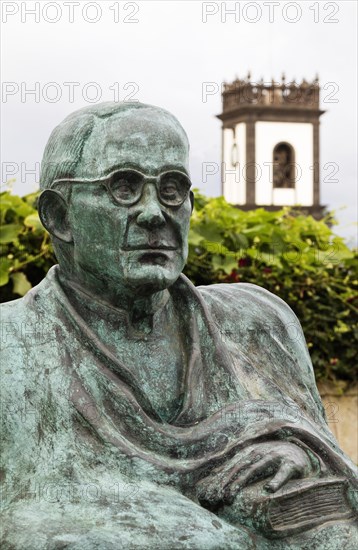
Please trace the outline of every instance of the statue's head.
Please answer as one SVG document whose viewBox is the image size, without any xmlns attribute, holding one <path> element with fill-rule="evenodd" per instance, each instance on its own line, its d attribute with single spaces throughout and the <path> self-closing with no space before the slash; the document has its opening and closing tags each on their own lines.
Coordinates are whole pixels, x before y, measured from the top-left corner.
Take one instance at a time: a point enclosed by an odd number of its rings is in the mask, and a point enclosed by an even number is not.
<svg viewBox="0 0 358 550">
<path fill-rule="evenodd" d="M 188 164 L 189 143 L 186 134 L 177 119 L 166 110 L 150 105 L 125 103 L 104 103 L 79 110 L 70 115 L 52 132 L 46 147 L 42 163 L 39 209 L 41 221 L 51 235 L 61 271 L 81 284 L 101 282 L 101 286 L 110 289 L 118 286 L 131 293 L 147 294 L 167 288 L 177 279 L 186 262 L 188 250 L 187 240 L 193 199 L 190 187 Z"/>
</svg>

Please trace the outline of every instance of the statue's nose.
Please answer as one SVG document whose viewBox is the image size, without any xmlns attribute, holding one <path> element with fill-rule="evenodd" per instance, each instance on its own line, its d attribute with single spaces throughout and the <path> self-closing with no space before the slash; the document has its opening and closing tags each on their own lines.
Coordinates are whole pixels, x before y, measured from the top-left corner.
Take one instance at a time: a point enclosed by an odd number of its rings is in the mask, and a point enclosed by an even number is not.
<svg viewBox="0 0 358 550">
<path fill-rule="evenodd" d="M 155 185 L 151 184 L 147 184 L 144 188 L 142 197 L 137 206 L 139 210 L 137 217 L 137 224 L 142 227 L 151 228 L 159 227 L 165 224 L 165 219 L 162 212 L 160 204 L 158 200 L 157 193 Z"/>
</svg>

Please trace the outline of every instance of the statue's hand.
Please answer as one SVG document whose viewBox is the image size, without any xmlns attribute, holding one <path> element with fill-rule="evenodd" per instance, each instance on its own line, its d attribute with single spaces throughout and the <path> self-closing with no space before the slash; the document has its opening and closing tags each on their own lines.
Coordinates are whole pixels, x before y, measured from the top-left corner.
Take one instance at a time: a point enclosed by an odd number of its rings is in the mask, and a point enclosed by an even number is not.
<svg viewBox="0 0 358 550">
<path fill-rule="evenodd" d="M 230 503 L 241 488 L 260 479 L 272 477 L 265 487 L 268 491 L 275 492 L 292 478 L 306 477 L 311 471 L 310 459 L 304 450 L 292 443 L 280 441 L 270 441 L 270 442 L 251 445 L 220 466 L 211 471 L 210 475 L 199 481 L 197 485 L 197 496 L 204 505 L 211 506 L 216 506 L 220 503 Z"/>
</svg>

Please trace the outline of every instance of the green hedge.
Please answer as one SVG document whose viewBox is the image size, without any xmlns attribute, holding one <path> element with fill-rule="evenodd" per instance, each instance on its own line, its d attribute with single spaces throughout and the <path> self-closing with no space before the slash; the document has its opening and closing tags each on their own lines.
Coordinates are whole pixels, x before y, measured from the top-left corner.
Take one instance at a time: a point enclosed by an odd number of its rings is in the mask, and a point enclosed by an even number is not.
<svg viewBox="0 0 358 550">
<path fill-rule="evenodd" d="M 38 192 L 21 198 L 6 191 L 0 194 L 0 255 L 1 259 L 0 268 L 0 302 L 9 301 L 24 295 L 33 286 L 39 283 L 44 277 L 50 267 L 56 262 L 49 236 L 43 227 L 39 220 L 36 208 Z"/>
<path fill-rule="evenodd" d="M 210 199 L 196 192 L 196 200 L 189 237 L 189 257 L 185 272 L 196 285 L 224 282 L 251 282 L 270 290 L 288 303 L 301 321 L 311 355 L 317 379 L 354 381 L 358 350 L 358 255 L 346 246 L 343 239 L 335 235 L 326 222 L 335 223 L 331 218 L 320 222 L 286 208 L 276 212 L 268 212 L 263 209 L 244 212 L 227 204 L 223 197 Z M 36 210 L 36 194 L 20 197 L 4 192 L 1 196 L 1 219 L 0 242 L 1 250 L 0 301 L 8 301 L 23 295 L 42 279 L 55 260 L 49 237 L 39 222 Z"/>
</svg>

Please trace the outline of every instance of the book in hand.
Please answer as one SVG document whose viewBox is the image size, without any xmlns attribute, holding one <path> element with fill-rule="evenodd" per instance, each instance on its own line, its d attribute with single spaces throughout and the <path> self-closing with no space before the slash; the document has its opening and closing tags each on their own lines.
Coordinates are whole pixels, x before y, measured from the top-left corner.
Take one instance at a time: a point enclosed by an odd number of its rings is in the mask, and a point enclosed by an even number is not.
<svg viewBox="0 0 358 550">
<path fill-rule="evenodd" d="M 351 505 L 347 493 L 349 484 L 345 478 L 331 477 L 330 478 L 299 480 L 289 482 L 282 488 L 275 493 L 270 493 L 265 490 L 263 482 L 244 489 L 238 494 L 230 507 L 225 507 L 224 513 L 228 520 L 232 521 L 235 514 L 237 523 L 241 523 L 254 528 L 269 537 L 274 538 L 279 538 L 303 532 L 327 522 L 334 521 L 347 520 L 357 516 Z"/>
</svg>

